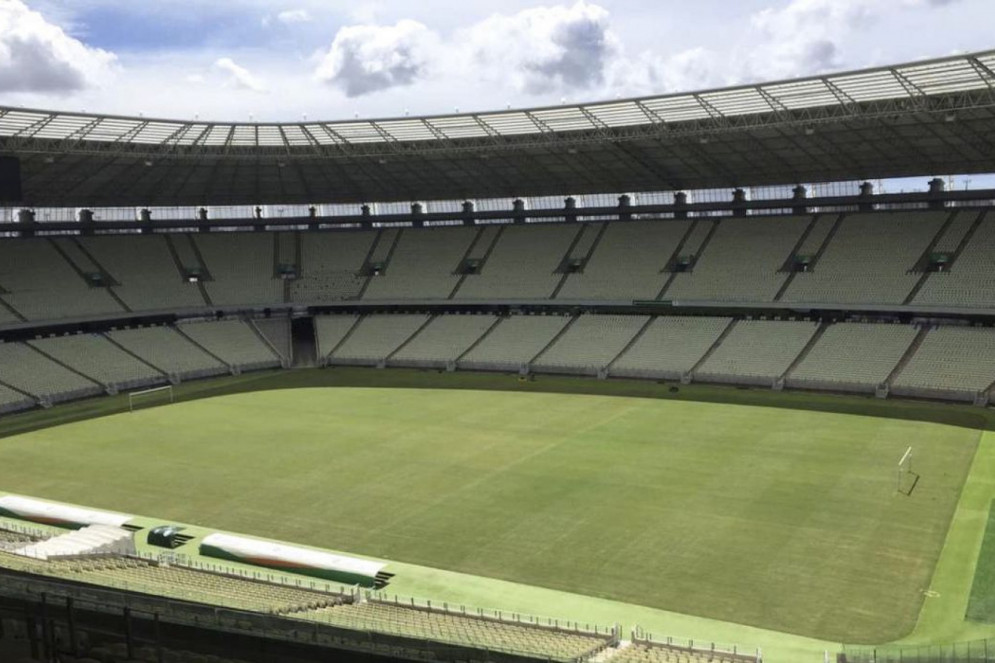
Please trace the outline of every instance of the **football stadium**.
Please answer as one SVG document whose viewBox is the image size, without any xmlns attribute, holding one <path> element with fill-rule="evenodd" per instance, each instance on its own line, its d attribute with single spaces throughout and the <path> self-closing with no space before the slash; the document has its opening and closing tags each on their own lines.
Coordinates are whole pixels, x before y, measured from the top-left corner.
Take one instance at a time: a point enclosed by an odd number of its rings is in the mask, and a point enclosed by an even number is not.
<svg viewBox="0 0 995 663">
<path fill-rule="evenodd" d="M 995 174 L 995 50 L 742 86 L 522 109 L 332 121 L 218 122 L 0 106 L 0 619 L 0 661 L 199 663 L 359 660 L 603 663 L 911 663 L 995 661 L 995 201 L 995 188 L 951 186 L 948 177 Z M 884 192 L 879 182 L 906 178 L 913 190 Z"/>
</svg>

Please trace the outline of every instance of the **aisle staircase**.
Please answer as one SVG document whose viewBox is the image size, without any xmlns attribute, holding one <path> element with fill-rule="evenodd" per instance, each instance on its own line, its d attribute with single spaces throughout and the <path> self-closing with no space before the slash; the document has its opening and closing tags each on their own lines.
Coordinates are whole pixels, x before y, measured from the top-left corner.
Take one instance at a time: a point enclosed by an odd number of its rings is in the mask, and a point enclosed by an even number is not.
<svg viewBox="0 0 995 663">
<path fill-rule="evenodd" d="M 44 560 L 59 558 L 113 554 L 124 555 L 133 555 L 136 551 L 133 532 L 119 527 L 104 525 L 92 525 L 71 532 L 11 550 L 13 554 Z"/>
</svg>

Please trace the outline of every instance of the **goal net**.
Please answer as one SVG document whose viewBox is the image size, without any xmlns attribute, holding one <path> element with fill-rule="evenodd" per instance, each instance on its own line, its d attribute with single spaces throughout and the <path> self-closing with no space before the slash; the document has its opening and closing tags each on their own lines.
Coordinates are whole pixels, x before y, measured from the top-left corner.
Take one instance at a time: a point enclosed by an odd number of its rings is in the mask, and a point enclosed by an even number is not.
<svg viewBox="0 0 995 663">
<path fill-rule="evenodd" d="M 173 385 L 167 385 L 160 387 L 131 392 L 128 395 L 129 407 L 129 411 L 133 412 L 137 409 L 145 407 L 151 407 L 174 402 Z"/>
<path fill-rule="evenodd" d="M 910 495 L 919 477 L 913 470 L 913 450 L 910 445 L 905 451 L 899 460 L 897 465 L 896 488 L 898 492 Z"/>
</svg>

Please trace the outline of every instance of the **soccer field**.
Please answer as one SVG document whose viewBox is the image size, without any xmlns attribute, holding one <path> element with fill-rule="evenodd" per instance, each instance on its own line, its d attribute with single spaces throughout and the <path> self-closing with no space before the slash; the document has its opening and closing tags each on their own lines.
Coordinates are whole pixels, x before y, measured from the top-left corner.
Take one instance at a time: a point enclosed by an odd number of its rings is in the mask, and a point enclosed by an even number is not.
<svg viewBox="0 0 995 663">
<path fill-rule="evenodd" d="M 0 489 L 97 507 L 129 511 L 406 562 L 554 588 L 836 641 L 882 642 L 903 636 L 913 627 L 977 443 L 978 431 L 932 423 L 760 407 L 589 395 L 417 389 L 328 388 L 279 390 L 224 396 L 89 420 L 0 439 Z M 895 464 L 910 444 L 921 478 L 910 496 L 896 493 Z"/>
</svg>

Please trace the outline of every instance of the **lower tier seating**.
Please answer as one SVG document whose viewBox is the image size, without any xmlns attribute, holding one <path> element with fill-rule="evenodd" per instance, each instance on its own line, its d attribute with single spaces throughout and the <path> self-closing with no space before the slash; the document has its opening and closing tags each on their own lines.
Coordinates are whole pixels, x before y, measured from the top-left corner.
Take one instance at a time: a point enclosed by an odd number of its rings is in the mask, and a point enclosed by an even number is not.
<svg viewBox="0 0 995 663">
<path fill-rule="evenodd" d="M 727 317 L 582 314 L 577 315 L 401 314 L 380 313 L 363 315 L 322 315 L 313 320 L 322 365 L 406 366 L 489 371 L 553 373 L 845 391 L 986 402 L 995 379 L 995 328 L 949 325 L 922 331 L 916 325 L 892 323 L 822 323 L 792 320 L 737 320 Z M 230 319 L 218 321 L 191 321 L 169 326 L 129 329 L 0 343 L 0 413 L 152 384 L 288 365 L 272 348 L 291 345 L 288 320 L 276 320 L 265 340 L 257 321 Z"/>
<path fill-rule="evenodd" d="M 107 387 L 114 389 L 130 389 L 164 382 L 168 379 L 164 374 L 114 344 L 101 334 L 77 334 L 73 335 L 41 339 L 29 342 L 33 347 L 62 364 Z"/>
<path fill-rule="evenodd" d="M 26 409 L 35 405 L 35 401 L 30 397 L 9 387 L 0 384 L 0 414 Z"/>
<path fill-rule="evenodd" d="M 617 355 L 625 349 L 635 336 L 650 319 L 646 316 L 582 315 L 534 362 L 534 368 L 539 371 L 548 372 L 577 373 L 596 375 L 608 366 Z"/>
<path fill-rule="evenodd" d="M 575 660 L 604 648 L 608 640 L 607 636 L 584 632 L 544 628 L 526 623 L 512 623 L 460 613 L 421 609 L 405 605 L 371 601 L 357 604 L 348 604 L 300 614 L 302 618 L 359 630 L 431 639 L 440 642 L 486 648 L 490 650 L 519 653 L 544 660 L 559 661 Z"/>
<path fill-rule="evenodd" d="M 867 392 L 872 392 L 887 379 L 914 340 L 918 330 L 910 325 L 844 323 L 830 326 L 802 361 L 786 378 L 787 386 L 794 387 Z"/>
<path fill-rule="evenodd" d="M 252 328 L 246 321 L 232 319 L 219 321 L 186 323 L 178 326 L 179 331 L 205 350 L 236 370 L 250 370 L 280 366 L 280 359 Z"/>
<path fill-rule="evenodd" d="M 108 338 L 175 380 L 191 379 L 228 373 L 227 366 L 171 327 L 163 326 L 109 331 Z"/>
<path fill-rule="evenodd" d="M 288 366 L 292 359 L 292 351 L 290 321 L 286 318 L 251 319 L 250 324 L 271 344 L 281 358 Z"/>
<path fill-rule="evenodd" d="M 393 315 L 373 314 L 364 317 L 353 332 L 329 357 L 329 363 L 373 365 L 383 362 L 403 344 L 429 320 L 429 316 L 422 314 L 405 314 Z"/>
<path fill-rule="evenodd" d="M 445 315 L 436 317 L 390 359 L 390 365 L 409 366 L 439 366 L 444 367 L 452 363 L 488 331 L 498 319 L 495 315 Z"/>
<path fill-rule="evenodd" d="M 322 358 L 327 357 L 345 338 L 350 331 L 357 323 L 359 316 L 353 315 L 321 315 L 314 318 L 315 331 L 317 347 L 317 355 Z"/>
<path fill-rule="evenodd" d="M 549 345 L 571 320 L 570 316 L 550 315 L 516 315 L 504 319 L 478 344 L 463 356 L 458 363 L 458 368 L 486 370 L 505 370 L 516 371 L 530 362 Z"/>
<path fill-rule="evenodd" d="M 72 371 L 25 344 L 19 343 L 0 343 L 0 380 L 7 385 L 43 401 L 53 403 L 102 393 L 103 389 L 95 382 Z"/>
<path fill-rule="evenodd" d="M 990 389 L 995 379 L 995 331 L 989 328 L 953 327 L 941 327 L 929 331 L 915 353 L 894 380 L 892 392 L 899 395 L 966 400 L 973 400 L 979 393 Z"/>
<path fill-rule="evenodd" d="M 639 377 L 678 380 L 690 371 L 732 322 L 732 318 L 710 317 L 660 317 L 655 319 L 639 338 L 611 367 L 610 375 L 622 377 Z"/>
<path fill-rule="evenodd" d="M 757 655 L 736 654 L 729 652 L 712 651 L 707 649 L 695 649 L 673 645 L 653 644 L 646 644 L 639 642 L 619 649 L 611 660 L 618 663 L 753 663 L 760 659 Z"/>
<path fill-rule="evenodd" d="M 745 320 L 737 322 L 723 341 L 695 372 L 694 377 L 698 381 L 743 383 L 770 386 L 785 373 L 816 331 L 818 325 L 814 322 Z"/>
</svg>

